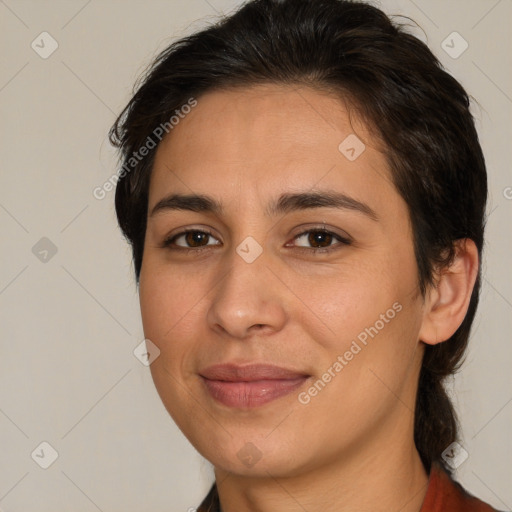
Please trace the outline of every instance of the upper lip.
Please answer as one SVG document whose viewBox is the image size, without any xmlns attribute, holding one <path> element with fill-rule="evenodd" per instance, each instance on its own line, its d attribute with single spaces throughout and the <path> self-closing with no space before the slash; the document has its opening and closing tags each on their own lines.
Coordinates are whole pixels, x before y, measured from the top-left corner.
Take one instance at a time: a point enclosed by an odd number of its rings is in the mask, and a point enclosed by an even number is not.
<svg viewBox="0 0 512 512">
<path fill-rule="evenodd" d="M 206 379 L 233 382 L 246 382 L 262 380 L 290 380 L 309 376 L 302 372 L 273 365 L 263 364 L 238 365 L 228 363 L 215 365 L 208 367 L 200 372 L 200 375 Z"/>
</svg>

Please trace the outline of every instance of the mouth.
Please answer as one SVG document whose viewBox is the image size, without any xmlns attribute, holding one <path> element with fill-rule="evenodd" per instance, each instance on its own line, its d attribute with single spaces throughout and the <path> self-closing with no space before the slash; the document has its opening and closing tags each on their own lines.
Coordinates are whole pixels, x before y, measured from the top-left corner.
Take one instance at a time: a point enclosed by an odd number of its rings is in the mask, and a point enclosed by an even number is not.
<svg viewBox="0 0 512 512">
<path fill-rule="evenodd" d="M 235 408 L 252 408 L 261 406 L 291 393 L 303 385 L 310 376 L 301 372 L 271 365 L 259 364 L 244 365 L 226 364 L 210 366 L 199 373 L 210 396 L 224 405 Z"/>
</svg>

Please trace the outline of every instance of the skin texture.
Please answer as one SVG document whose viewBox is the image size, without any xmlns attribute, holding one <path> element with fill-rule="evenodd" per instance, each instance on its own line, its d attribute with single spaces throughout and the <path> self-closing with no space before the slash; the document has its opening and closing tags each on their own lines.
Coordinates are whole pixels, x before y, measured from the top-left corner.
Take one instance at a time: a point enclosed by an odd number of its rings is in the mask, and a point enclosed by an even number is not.
<svg viewBox="0 0 512 512">
<path fill-rule="evenodd" d="M 420 511 L 428 479 L 413 443 L 413 416 L 418 377 L 425 344 L 445 341 L 463 321 L 476 275 L 478 259 L 473 242 L 462 243 L 454 265 L 440 273 L 437 286 L 424 297 L 419 293 L 411 227 L 407 207 L 390 180 L 390 171 L 376 139 L 338 97 L 305 87 L 261 85 L 255 87 L 207 93 L 159 146 L 150 183 L 148 221 L 139 290 L 144 333 L 162 351 L 151 367 L 154 382 L 167 410 L 196 449 L 214 465 L 223 512 L 246 511 Z M 228 362 L 272 364 L 311 375 L 300 389 L 260 407 L 237 409 L 220 404 L 207 392 L 199 373 L 209 365 Z M 341 192 L 371 207 L 377 219 L 356 210 L 320 207 L 269 215 L 266 205 L 287 192 Z M 380 320 L 395 303 L 401 307 L 350 361 L 307 403 L 300 403 L 298 393 L 305 392 L 349 349 L 359 334 Z M 151 216 L 152 208 L 165 196 L 176 194 L 204 194 L 223 204 L 221 213 L 163 209 Z M 354 132 L 366 147 L 357 159 L 350 161 L 337 147 Z M 235 250 L 250 235 L 263 250 L 251 264 Z M 347 245 L 327 236 L 318 243 L 299 234 L 319 227 L 352 241 Z M 199 243 L 181 236 L 166 248 L 163 242 L 186 228 L 212 232 Z M 239 455 L 249 451 L 257 462 L 249 467 Z M 329 252 L 312 253 L 312 247 L 331 247 Z"/>
</svg>

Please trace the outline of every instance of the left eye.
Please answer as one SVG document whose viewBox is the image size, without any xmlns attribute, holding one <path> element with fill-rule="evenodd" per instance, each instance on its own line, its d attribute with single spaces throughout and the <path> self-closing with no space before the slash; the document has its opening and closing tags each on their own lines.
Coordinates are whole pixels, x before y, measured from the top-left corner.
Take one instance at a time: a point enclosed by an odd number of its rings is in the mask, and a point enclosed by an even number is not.
<svg viewBox="0 0 512 512">
<path fill-rule="evenodd" d="M 348 245 L 350 241 L 336 234 L 326 230 L 320 230 L 316 229 L 307 231 L 296 236 L 294 240 L 299 247 L 305 247 L 313 250 L 333 248 L 333 242 L 338 242 L 342 244 Z"/>
</svg>

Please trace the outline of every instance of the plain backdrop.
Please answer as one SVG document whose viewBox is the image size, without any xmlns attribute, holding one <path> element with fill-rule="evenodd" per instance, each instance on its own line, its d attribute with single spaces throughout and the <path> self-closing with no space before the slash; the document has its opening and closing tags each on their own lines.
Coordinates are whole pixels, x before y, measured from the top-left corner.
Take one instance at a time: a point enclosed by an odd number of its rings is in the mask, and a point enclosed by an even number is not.
<svg viewBox="0 0 512 512">
<path fill-rule="evenodd" d="M 73 511 L 80 512 L 190 511 L 201 501 L 212 481 L 212 469 L 188 443 L 161 405 L 148 370 L 133 354 L 143 337 L 130 252 L 115 223 L 112 191 L 101 201 L 94 198 L 92 191 L 116 172 L 117 158 L 107 139 L 107 131 L 130 96 L 134 82 L 154 56 L 174 39 L 190 33 L 233 9 L 241 2 L 225 0 L 0 0 L 1 39 L 0 114 L 0 214 L 1 236 L 0 297 L 0 510 L 7 512 Z M 469 455 L 455 475 L 472 492 L 501 510 L 512 509 L 512 371 L 512 286 L 510 265 L 512 204 L 511 145 L 512 82 L 510 65 L 512 4 L 509 0 L 386 0 L 374 3 L 390 14 L 403 14 L 415 20 L 423 30 L 414 30 L 477 101 L 472 105 L 488 166 L 490 192 L 481 302 L 465 365 L 451 386 L 463 426 L 461 443 Z M 447 36 L 457 51 L 467 42 L 468 48 L 456 58 L 442 48 Z M 40 467 L 55 457 L 59 455 L 47 469 Z"/>
</svg>

